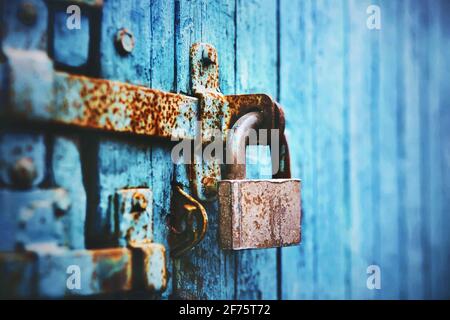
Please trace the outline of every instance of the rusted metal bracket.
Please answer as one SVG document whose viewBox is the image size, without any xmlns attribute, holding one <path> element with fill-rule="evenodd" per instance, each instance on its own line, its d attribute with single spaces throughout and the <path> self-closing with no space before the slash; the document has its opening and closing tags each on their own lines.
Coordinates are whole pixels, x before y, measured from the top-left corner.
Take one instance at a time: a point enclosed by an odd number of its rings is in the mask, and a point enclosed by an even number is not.
<svg viewBox="0 0 450 320">
<path fill-rule="evenodd" d="M 150 188 L 131 188 L 118 190 L 115 195 L 115 202 L 114 211 L 112 215 L 117 223 L 115 233 L 119 246 L 126 246 L 130 249 L 134 257 L 134 263 L 142 267 L 135 268 L 133 272 L 141 271 L 141 274 L 133 274 L 134 280 L 134 287 L 138 286 L 141 288 L 159 291 L 163 291 L 166 287 L 167 283 L 167 275 L 166 266 L 165 249 L 163 245 L 153 243 L 153 229 L 152 225 L 153 211 L 153 194 Z"/>
<path fill-rule="evenodd" d="M 111 215 L 117 223 L 115 230 L 117 240 L 119 246 L 132 246 L 141 243 L 148 243 L 153 240 L 152 217 L 152 209 L 153 195 L 151 190 L 147 188 L 132 188 L 130 189 L 122 189 L 117 191 L 115 197 L 115 212 Z"/>
<path fill-rule="evenodd" d="M 215 159 L 208 161 L 204 161 L 203 153 L 204 149 L 203 143 L 208 142 L 219 137 L 223 140 L 222 133 L 228 129 L 227 125 L 230 115 L 228 111 L 229 104 L 224 95 L 220 92 L 219 85 L 219 70 L 218 55 L 215 49 L 211 45 L 203 43 L 197 43 L 192 46 L 190 53 L 191 57 L 190 61 L 191 67 L 191 85 L 193 93 L 199 100 L 199 115 L 200 127 L 199 138 L 202 144 L 195 146 L 193 169 L 193 177 L 192 181 L 198 196 L 201 200 L 212 200 L 216 197 L 217 184 L 220 179 L 220 162 Z"/>
<path fill-rule="evenodd" d="M 0 240 L 0 291 L 0 297 L 16 298 L 37 297 L 60 297 L 72 295 L 82 295 L 114 292 L 131 289 L 131 265 L 132 261 L 130 251 L 122 248 L 90 250 L 71 250 L 63 245 L 65 236 L 63 223 L 64 217 L 71 204 L 66 191 L 62 189 L 33 189 L 25 191 L 0 190 L 0 226 L 3 234 Z M 79 273 L 79 283 L 73 287 L 67 284 L 68 273 L 72 269 Z"/>
<path fill-rule="evenodd" d="M 165 257 L 165 246 L 152 242 L 151 213 L 152 192 L 149 188 L 119 190 L 115 197 L 116 203 L 114 220 L 118 221 L 116 236 L 119 247 L 115 248 L 73 250 L 63 245 L 65 236 L 63 220 L 65 213 L 71 205 L 67 192 L 63 189 L 59 189 L 16 191 L 0 190 L 0 226 L 3 233 L 0 241 L 0 297 L 16 298 L 39 297 L 48 297 L 59 298 L 63 297 L 109 293 L 139 289 L 162 292 L 167 286 L 167 275 Z M 79 275 L 79 282 L 75 280 L 72 287 L 70 277 L 73 271 L 75 279 Z"/>
</svg>

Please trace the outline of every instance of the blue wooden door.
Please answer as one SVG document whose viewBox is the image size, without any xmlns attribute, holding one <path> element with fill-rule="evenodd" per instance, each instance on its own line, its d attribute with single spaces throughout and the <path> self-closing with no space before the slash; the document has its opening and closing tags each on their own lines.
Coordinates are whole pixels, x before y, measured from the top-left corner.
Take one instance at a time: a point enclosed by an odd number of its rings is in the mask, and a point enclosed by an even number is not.
<svg viewBox="0 0 450 320">
<path fill-rule="evenodd" d="M 170 141 L 91 132 L 75 133 L 69 129 L 55 132 L 40 128 L 16 128 L 4 123 L 0 138 L 0 203 L 3 210 L 12 210 L 10 190 L 15 188 L 9 170 L 23 157 L 32 159 L 37 172 L 30 186 L 34 191 L 60 187 L 67 190 L 73 204 L 68 215 L 71 227 L 62 238 L 70 249 L 96 249 L 114 246 L 109 233 L 111 194 L 123 188 L 150 188 L 153 194 L 153 241 L 165 245 L 167 252 L 167 288 L 162 294 L 142 296 L 155 298 L 218 299 L 410 299 L 449 298 L 450 235 L 447 231 L 450 211 L 450 121 L 449 96 L 450 66 L 446 55 L 450 49 L 450 3 L 445 0 L 173 0 L 104 0 L 102 5 L 81 4 L 80 28 L 67 28 L 70 1 L 54 1 L 29 0 L 35 10 L 34 23 L 26 23 L 17 15 L 25 1 L 2 1 L 2 19 L 6 26 L 1 47 L 45 51 L 59 71 L 145 86 L 151 88 L 191 95 L 189 53 L 191 45 L 197 42 L 210 43 L 218 50 L 220 65 L 220 88 L 224 94 L 265 92 L 283 104 L 286 115 L 286 129 L 290 146 L 293 177 L 302 179 L 302 245 L 287 248 L 246 250 L 237 252 L 221 250 L 218 240 L 218 203 L 204 203 L 209 217 L 209 230 L 201 243 L 180 258 L 170 258 L 168 217 L 171 213 L 171 198 L 174 180 L 188 182 L 181 168 L 172 163 Z M 134 36 L 134 48 L 127 55 L 117 49 L 117 32 L 124 28 Z M 266 177 L 264 168 L 269 156 L 267 148 L 261 147 L 255 151 L 262 164 L 251 167 L 248 178 Z M 378 288 L 369 284 L 373 270 L 382 278 Z M 377 28 L 369 27 L 368 22 L 377 11 L 380 24 Z"/>
</svg>

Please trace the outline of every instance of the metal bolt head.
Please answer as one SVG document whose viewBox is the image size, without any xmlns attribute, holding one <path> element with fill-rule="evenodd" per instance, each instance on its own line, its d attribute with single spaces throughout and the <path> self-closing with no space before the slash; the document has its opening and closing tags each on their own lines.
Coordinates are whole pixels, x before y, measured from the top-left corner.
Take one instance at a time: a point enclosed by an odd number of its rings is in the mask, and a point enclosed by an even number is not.
<svg viewBox="0 0 450 320">
<path fill-rule="evenodd" d="M 10 175 L 12 181 L 15 186 L 21 188 L 27 188 L 32 187 L 33 183 L 37 176 L 37 170 L 32 158 L 25 157 L 17 160 L 13 167 L 11 168 Z"/>
<path fill-rule="evenodd" d="M 117 32 L 115 42 L 117 50 L 122 54 L 129 54 L 133 51 L 135 44 L 135 40 L 133 34 L 128 30 L 124 28 L 122 28 Z"/>
<path fill-rule="evenodd" d="M 146 197 L 142 193 L 138 192 L 137 192 L 133 194 L 132 200 L 132 204 L 133 210 L 139 211 L 143 211 L 147 209 L 148 203 Z"/>
<path fill-rule="evenodd" d="M 56 190 L 55 191 L 55 196 L 53 204 L 53 206 L 55 210 L 55 216 L 59 217 L 62 216 L 70 209 L 71 205 L 71 199 L 69 195 L 66 190 L 62 189 L 58 189 Z"/>
<path fill-rule="evenodd" d="M 206 48 L 202 48 L 202 62 L 204 66 L 208 66 L 215 63 L 216 61 L 214 53 Z"/>
<path fill-rule="evenodd" d="M 20 21 L 24 24 L 28 26 L 31 26 L 35 24 L 37 20 L 37 10 L 34 4 L 30 2 L 22 2 L 19 7 L 18 13 L 18 17 Z"/>
</svg>

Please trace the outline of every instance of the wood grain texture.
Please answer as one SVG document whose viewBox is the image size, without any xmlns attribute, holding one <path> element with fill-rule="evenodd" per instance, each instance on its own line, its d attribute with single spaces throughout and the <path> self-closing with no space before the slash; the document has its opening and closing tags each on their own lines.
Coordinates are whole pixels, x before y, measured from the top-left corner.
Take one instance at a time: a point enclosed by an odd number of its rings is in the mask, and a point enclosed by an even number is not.
<svg viewBox="0 0 450 320">
<path fill-rule="evenodd" d="M 237 93 L 252 93 L 263 92 L 275 97 L 277 96 L 277 2 L 265 0 L 251 1 L 242 1 L 238 0 L 236 8 L 236 89 Z M 278 294 L 277 261 L 277 249 L 265 249 L 261 250 L 247 250 L 236 253 L 237 260 L 236 271 L 236 299 L 277 299 Z"/>
<path fill-rule="evenodd" d="M 101 27 L 100 61 L 101 65 L 101 76 L 113 80 L 117 80 L 136 84 L 140 84 L 148 86 L 150 83 L 150 74 L 151 66 L 149 49 L 153 40 L 151 34 L 151 23 L 150 0 L 141 1 L 137 0 L 127 1 L 111 0 L 104 3 Z M 130 54 L 122 55 L 116 48 L 115 40 L 117 32 L 123 28 L 128 30 L 133 34 L 135 41 L 135 46 L 133 50 Z"/>
<path fill-rule="evenodd" d="M 313 299 L 315 295 L 316 264 L 315 245 L 315 215 L 316 211 L 315 204 L 314 172 L 313 133 L 313 120 L 314 111 L 312 103 L 313 95 L 313 84 L 312 80 L 314 75 L 313 38 L 314 23 L 312 13 L 313 1 L 300 1 L 296 2 L 281 0 L 280 12 L 280 101 L 284 109 L 287 121 L 286 126 L 286 135 L 290 144 L 292 177 L 302 179 L 302 241 L 299 247 L 282 248 L 281 273 L 282 280 L 281 299 Z"/>
<path fill-rule="evenodd" d="M 425 231 L 422 227 L 425 218 L 421 211 L 422 204 L 421 184 L 423 183 L 421 173 L 421 154 L 420 135 L 427 130 L 421 123 L 420 115 L 421 93 L 421 78 L 426 76 L 421 69 L 419 53 L 420 47 L 424 45 L 418 31 L 424 27 L 420 20 L 420 7 L 416 1 L 404 1 L 403 14 L 404 35 L 402 40 L 404 47 L 401 57 L 404 65 L 404 76 L 402 92 L 404 105 L 398 106 L 404 110 L 402 121 L 403 125 L 403 133 L 402 140 L 404 152 L 400 164 L 404 170 L 404 184 L 402 188 L 404 193 L 403 209 L 405 213 L 405 238 L 404 249 L 407 254 L 406 258 L 407 266 L 405 272 L 407 280 L 405 289 L 407 293 L 406 297 L 412 299 L 423 299 L 425 294 L 424 277 L 424 250 L 422 240 Z"/>
<path fill-rule="evenodd" d="M 378 222 L 376 204 L 375 199 L 379 182 L 374 178 L 378 169 L 376 159 L 372 156 L 378 151 L 375 137 L 378 126 L 376 117 L 378 108 L 378 78 L 379 32 L 367 28 L 366 23 L 367 18 L 366 9 L 371 3 L 367 1 L 351 1 L 349 5 L 350 15 L 349 59 L 350 63 L 348 78 L 350 91 L 349 105 L 350 123 L 350 171 L 351 197 L 351 257 L 352 261 L 351 272 L 352 277 L 351 290 L 352 298 L 359 299 L 374 298 L 374 291 L 368 290 L 366 283 L 368 276 L 366 272 L 369 265 L 377 265 L 374 249 L 377 244 L 375 229 Z"/>
<path fill-rule="evenodd" d="M 379 213 L 379 244 L 376 249 L 377 255 L 377 261 L 382 271 L 382 291 L 376 293 L 378 298 L 393 299 L 399 299 L 401 286 L 400 253 L 401 244 L 399 234 L 400 213 L 399 201 L 400 189 L 398 184 L 399 176 L 398 164 L 399 140 L 397 133 L 399 129 L 398 120 L 398 101 L 400 92 L 397 86 L 397 80 L 400 74 L 398 66 L 400 62 L 398 58 L 399 29 L 398 18 L 399 3 L 391 1 L 380 1 L 379 4 L 383 14 L 382 21 L 382 32 L 379 32 L 379 104 L 377 118 L 379 128 L 376 133 L 376 137 L 379 148 L 378 167 L 380 177 L 378 181 L 379 187 L 378 207 Z M 384 242 L 383 239 L 390 239 Z"/>
<path fill-rule="evenodd" d="M 430 107 L 428 111 L 429 130 L 428 141 L 430 148 L 430 166 L 429 189 L 430 211 L 430 222 L 431 278 L 431 292 L 433 298 L 449 299 L 450 295 L 448 266 L 450 265 L 450 234 L 447 229 L 450 209 L 450 117 L 450 80 L 450 64 L 447 53 L 450 47 L 450 25 L 445 13 L 450 11 L 450 2 L 442 0 L 435 3 L 432 7 L 431 29 L 434 35 L 430 39 L 433 51 L 428 58 L 431 65 L 429 89 Z"/>
<path fill-rule="evenodd" d="M 234 20 L 235 10 L 235 2 L 227 0 L 211 1 L 195 1 L 183 0 L 175 1 L 176 71 L 176 91 L 181 92 L 190 92 L 189 51 L 192 44 L 198 42 L 206 42 L 211 44 L 218 50 L 220 70 L 220 88 L 226 94 L 234 93 L 234 64 L 235 24 Z M 184 256 L 174 261 L 175 285 L 175 296 L 191 299 L 230 299 L 234 297 L 235 283 L 235 257 L 234 253 L 220 249 L 218 239 L 218 208 L 217 203 L 204 203 L 208 216 L 208 230 L 204 240 L 191 251 Z M 188 185 L 183 168 L 176 168 L 178 182 Z"/>
<path fill-rule="evenodd" d="M 175 49 L 174 40 L 174 33 L 175 7 L 174 3 L 162 0 L 151 1 L 150 11 L 151 25 L 151 52 L 150 87 L 167 91 L 174 91 L 174 76 L 175 60 L 174 53 Z M 166 256 L 168 275 L 168 283 L 166 291 L 162 294 L 162 298 L 166 299 L 173 293 L 173 270 L 172 259 L 170 259 L 170 248 L 168 244 L 168 238 L 169 230 L 167 224 L 167 218 L 170 213 L 170 207 L 172 184 L 172 179 L 174 172 L 174 166 L 171 157 L 171 147 L 170 143 L 155 141 L 151 146 L 152 150 L 151 155 L 151 162 L 152 186 L 154 202 L 153 212 L 154 220 L 154 241 L 163 244 L 166 248 Z"/>
<path fill-rule="evenodd" d="M 48 143 L 51 147 L 51 165 L 50 167 L 53 187 L 60 187 L 64 189 L 68 192 L 71 202 L 70 208 L 65 214 L 63 222 L 65 230 L 66 240 L 65 245 L 71 249 L 81 249 L 85 248 L 85 233 L 86 211 L 87 203 L 83 180 L 80 150 L 79 138 L 75 136 L 54 135 Z"/>
<path fill-rule="evenodd" d="M 343 163 L 344 159 L 344 114 L 346 106 L 344 104 L 344 85 L 342 79 L 344 71 L 343 57 L 345 56 L 343 2 L 315 1 L 313 8 L 314 22 L 313 55 L 314 59 L 313 96 L 312 105 L 315 111 L 313 117 L 313 127 L 314 170 L 316 175 L 313 184 L 315 191 L 316 205 L 314 214 L 316 218 L 316 232 L 315 245 L 317 265 L 316 291 L 322 299 L 342 298 L 345 293 L 345 267 L 344 244 L 343 240 L 346 236 L 345 216 L 344 181 Z"/>
<path fill-rule="evenodd" d="M 445 2 L 421 1 L 400 2 L 386 1 L 280 2 L 280 98 L 286 109 L 288 133 L 292 151 L 293 173 L 303 179 L 303 244 L 298 248 L 282 249 L 282 298 L 321 298 L 381 298 L 385 299 L 445 297 L 449 292 L 441 282 L 447 279 L 444 265 L 448 258 L 448 236 L 444 235 L 442 227 L 447 203 L 444 178 L 448 162 L 443 140 L 448 134 L 442 126 L 449 119 L 444 109 L 448 101 L 441 82 L 448 78 L 448 65 L 442 55 L 448 40 L 448 33 L 441 6 L 449 6 Z M 366 27 L 367 7 L 372 4 L 380 6 L 382 17 L 382 30 L 370 30 Z M 366 268 L 372 264 L 380 265 L 382 277 L 382 290 L 368 290 Z M 328 226 L 321 215 L 328 207 L 339 213 L 337 226 Z M 343 99 L 341 111 L 331 115 L 323 109 L 329 98 L 335 104 Z M 327 198 L 328 190 L 335 190 L 337 180 L 336 197 Z M 336 231 L 341 235 L 341 240 L 330 241 Z M 327 147 L 327 143 L 343 146 L 341 150 Z M 338 261 L 337 271 L 334 263 L 325 264 L 321 261 Z M 332 177 L 338 177 L 333 183 L 325 182 Z M 329 27 L 334 32 L 327 38 Z M 343 250 L 334 250 L 337 243 Z M 326 81 L 334 78 L 333 86 Z M 331 37 L 342 43 L 343 47 L 336 43 Z"/>
</svg>

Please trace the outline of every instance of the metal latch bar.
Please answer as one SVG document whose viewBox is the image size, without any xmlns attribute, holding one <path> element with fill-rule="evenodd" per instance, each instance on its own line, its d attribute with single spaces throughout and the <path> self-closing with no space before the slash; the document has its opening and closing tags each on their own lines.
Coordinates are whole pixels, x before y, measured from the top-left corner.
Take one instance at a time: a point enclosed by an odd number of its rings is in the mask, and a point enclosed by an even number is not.
<svg viewBox="0 0 450 320">
<path fill-rule="evenodd" d="M 200 112 L 201 106 L 198 98 L 176 93 L 171 93 L 136 85 L 115 81 L 100 79 L 54 71 L 53 64 L 44 51 L 5 48 L 7 80 L 8 84 L 6 93 L 7 103 L 0 106 L 0 119 L 11 121 L 12 119 L 54 123 L 114 132 L 122 132 L 148 136 L 155 136 L 164 138 L 195 139 L 199 129 L 195 121 L 201 121 L 205 128 L 209 127 L 207 123 L 212 121 L 207 114 Z M 252 95 L 233 95 L 223 96 L 226 111 L 221 111 L 224 120 L 220 129 L 227 131 L 238 117 L 250 111 L 260 110 L 266 113 L 265 119 L 273 119 L 275 101 L 265 94 L 254 94 Z M 202 134 L 202 143 L 209 142 L 211 138 L 208 134 Z"/>
</svg>

